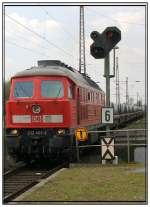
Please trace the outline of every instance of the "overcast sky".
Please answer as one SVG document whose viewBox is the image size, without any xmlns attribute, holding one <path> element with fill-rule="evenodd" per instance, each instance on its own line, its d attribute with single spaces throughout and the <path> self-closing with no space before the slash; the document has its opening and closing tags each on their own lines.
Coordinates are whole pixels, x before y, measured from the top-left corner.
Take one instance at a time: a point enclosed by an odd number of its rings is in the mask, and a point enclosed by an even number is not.
<svg viewBox="0 0 150 207">
<path fill-rule="evenodd" d="M 5 6 L 5 79 L 9 80 L 11 76 L 17 72 L 36 65 L 38 60 L 51 59 L 56 59 L 66 63 L 74 67 L 78 70 L 79 60 L 79 6 Z M 86 58 L 87 72 L 96 82 L 100 82 L 99 84 L 104 91 L 105 89 L 105 78 L 103 77 L 104 69 L 104 59 L 95 60 L 90 54 L 90 45 L 92 41 L 89 34 L 94 30 L 101 32 L 108 26 L 116 26 L 122 31 L 122 38 L 118 45 L 119 49 L 116 51 L 119 61 L 120 81 L 125 81 L 127 76 L 129 80 L 129 97 L 134 98 L 135 103 L 137 99 L 137 92 L 144 102 L 145 90 L 145 6 L 85 6 L 84 10 L 85 16 L 85 31 L 86 53 Z M 125 102 L 125 97 L 126 93 L 125 82 L 120 82 L 121 98 L 121 103 Z M 115 78 L 111 78 L 111 101 L 115 101 Z M 111 72 L 113 67 L 112 56 L 112 51 L 110 55 L 111 57 Z M 22 23 L 25 27 L 21 26 Z"/>
</svg>

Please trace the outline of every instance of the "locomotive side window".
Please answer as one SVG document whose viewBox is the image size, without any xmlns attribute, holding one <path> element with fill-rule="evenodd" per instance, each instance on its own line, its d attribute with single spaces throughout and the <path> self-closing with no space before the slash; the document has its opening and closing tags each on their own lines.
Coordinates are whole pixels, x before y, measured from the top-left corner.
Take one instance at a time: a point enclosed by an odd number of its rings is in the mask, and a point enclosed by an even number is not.
<svg viewBox="0 0 150 207">
<path fill-rule="evenodd" d="M 68 86 L 68 97 L 69 99 L 73 99 L 73 90 L 72 86 Z"/>
<path fill-rule="evenodd" d="M 31 98 L 33 95 L 33 82 L 31 81 L 27 81 L 25 82 L 16 82 L 14 90 L 14 97 L 19 98 Z"/>
<path fill-rule="evenodd" d="M 62 98 L 64 95 L 64 87 L 62 82 L 61 81 L 57 81 L 56 79 L 56 81 L 52 80 L 45 80 L 47 81 L 42 81 L 41 89 L 41 93 L 43 97 L 54 98 Z"/>
<path fill-rule="evenodd" d="M 88 92 L 88 101 L 90 101 L 90 92 Z"/>
</svg>

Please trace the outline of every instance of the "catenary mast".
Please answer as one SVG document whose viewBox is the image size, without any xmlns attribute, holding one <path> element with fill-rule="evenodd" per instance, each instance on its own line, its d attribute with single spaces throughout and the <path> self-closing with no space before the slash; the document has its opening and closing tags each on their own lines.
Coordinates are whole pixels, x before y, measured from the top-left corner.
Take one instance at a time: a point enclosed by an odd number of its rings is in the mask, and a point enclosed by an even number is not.
<svg viewBox="0 0 150 207">
<path fill-rule="evenodd" d="M 80 35 L 79 42 L 80 40 L 79 51 L 79 72 L 85 74 L 86 76 L 86 68 L 85 53 L 85 37 L 84 22 L 84 6 L 80 6 L 80 28 L 79 33 L 80 31 Z"/>
</svg>

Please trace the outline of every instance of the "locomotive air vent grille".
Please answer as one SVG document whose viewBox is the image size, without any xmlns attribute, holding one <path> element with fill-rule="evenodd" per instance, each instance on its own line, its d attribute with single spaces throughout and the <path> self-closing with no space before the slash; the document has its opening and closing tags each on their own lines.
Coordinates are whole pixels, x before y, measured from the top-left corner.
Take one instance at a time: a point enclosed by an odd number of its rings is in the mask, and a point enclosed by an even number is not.
<svg viewBox="0 0 150 207">
<path fill-rule="evenodd" d="M 40 67 L 43 66 L 41 67 L 52 66 L 60 66 L 61 65 L 61 61 L 57 60 L 41 60 L 39 61 L 38 62 L 38 66 Z"/>
<path fill-rule="evenodd" d="M 38 63 L 38 67 L 42 67 L 53 66 L 59 66 L 64 67 L 68 69 L 73 72 L 74 72 L 74 69 L 70 66 L 69 66 L 66 64 L 58 60 L 39 60 Z"/>
</svg>

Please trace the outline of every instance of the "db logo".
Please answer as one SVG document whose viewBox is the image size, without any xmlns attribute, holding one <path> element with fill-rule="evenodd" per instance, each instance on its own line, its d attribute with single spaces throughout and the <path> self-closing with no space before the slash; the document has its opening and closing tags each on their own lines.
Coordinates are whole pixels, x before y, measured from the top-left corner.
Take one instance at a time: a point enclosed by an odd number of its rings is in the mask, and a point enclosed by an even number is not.
<svg viewBox="0 0 150 207">
<path fill-rule="evenodd" d="M 32 116 L 31 118 L 31 122 L 35 122 L 33 123 L 38 122 L 42 122 L 42 116 Z"/>
</svg>

